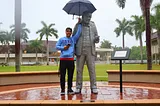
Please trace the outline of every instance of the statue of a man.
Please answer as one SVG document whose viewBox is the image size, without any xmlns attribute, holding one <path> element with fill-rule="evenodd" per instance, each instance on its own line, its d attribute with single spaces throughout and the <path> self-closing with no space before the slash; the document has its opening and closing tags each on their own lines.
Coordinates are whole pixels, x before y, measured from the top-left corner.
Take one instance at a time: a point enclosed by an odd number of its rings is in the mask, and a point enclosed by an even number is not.
<svg viewBox="0 0 160 106">
<path fill-rule="evenodd" d="M 76 68 L 77 72 L 76 81 L 76 89 L 75 93 L 81 93 L 82 86 L 83 74 L 83 70 L 85 62 L 86 62 L 88 68 L 90 79 L 90 84 L 91 92 L 95 94 L 97 94 L 98 93 L 97 88 L 96 81 L 95 64 L 95 58 L 96 54 L 95 49 L 95 43 L 98 43 L 99 41 L 99 37 L 97 32 L 96 25 L 95 26 L 94 22 L 90 21 L 92 16 L 92 14 L 87 12 L 84 12 L 82 16 L 82 19 L 80 23 L 82 24 L 82 31 L 80 36 L 76 44 L 75 52 L 76 54 Z M 77 25 L 76 24 L 74 31 L 75 33 L 77 29 Z"/>
</svg>

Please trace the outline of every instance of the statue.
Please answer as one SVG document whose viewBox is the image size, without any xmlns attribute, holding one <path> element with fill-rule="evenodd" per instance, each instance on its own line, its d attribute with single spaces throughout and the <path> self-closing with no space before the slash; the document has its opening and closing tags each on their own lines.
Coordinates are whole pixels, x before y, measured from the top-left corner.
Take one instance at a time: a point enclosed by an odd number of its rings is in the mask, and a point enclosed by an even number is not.
<svg viewBox="0 0 160 106">
<path fill-rule="evenodd" d="M 83 70 L 85 62 L 86 62 L 87 66 L 89 72 L 90 82 L 91 93 L 97 94 L 98 93 L 97 88 L 96 80 L 95 65 L 95 58 L 96 54 L 95 49 L 95 43 L 99 43 L 99 37 L 97 31 L 96 26 L 94 22 L 90 21 L 92 16 L 92 14 L 87 12 L 84 12 L 82 16 L 82 20 L 78 23 L 81 23 L 82 25 L 82 31 L 80 36 L 77 42 L 75 47 L 76 59 L 76 68 L 77 72 L 76 81 L 76 89 L 75 93 L 77 94 L 81 93 L 82 85 L 83 74 Z M 76 25 L 73 33 L 75 33 L 77 29 L 77 25 Z"/>
</svg>

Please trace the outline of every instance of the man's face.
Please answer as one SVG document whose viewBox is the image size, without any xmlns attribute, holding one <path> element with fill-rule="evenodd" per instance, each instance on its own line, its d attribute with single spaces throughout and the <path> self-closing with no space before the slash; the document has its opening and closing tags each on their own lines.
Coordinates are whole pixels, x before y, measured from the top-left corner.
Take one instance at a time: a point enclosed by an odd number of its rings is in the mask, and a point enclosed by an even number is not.
<svg viewBox="0 0 160 106">
<path fill-rule="evenodd" d="M 70 37 L 72 35 L 72 31 L 69 29 L 67 29 L 66 32 L 66 37 Z"/>
<path fill-rule="evenodd" d="M 90 21 L 92 17 L 92 14 L 91 13 L 87 13 L 83 15 L 82 19 L 85 24 L 89 24 Z"/>
</svg>

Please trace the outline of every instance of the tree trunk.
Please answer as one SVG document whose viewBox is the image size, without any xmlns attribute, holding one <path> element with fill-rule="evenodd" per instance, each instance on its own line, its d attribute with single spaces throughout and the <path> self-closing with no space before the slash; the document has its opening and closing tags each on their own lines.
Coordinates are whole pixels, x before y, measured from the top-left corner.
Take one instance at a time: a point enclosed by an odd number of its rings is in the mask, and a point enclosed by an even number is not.
<svg viewBox="0 0 160 106">
<path fill-rule="evenodd" d="M 20 63 L 22 66 L 23 62 L 23 51 L 22 44 L 20 44 Z M 20 41 L 21 43 L 21 40 Z"/>
<path fill-rule="evenodd" d="M 139 37 L 140 41 L 140 45 L 141 57 L 141 64 L 143 64 L 143 47 L 142 40 L 142 36 Z"/>
<path fill-rule="evenodd" d="M 8 47 L 7 46 L 8 52 L 7 65 L 9 63 L 10 55 L 10 47 L 9 46 L 10 46 L 8 42 Z"/>
<path fill-rule="evenodd" d="M 150 20 L 150 0 L 145 0 L 145 12 L 146 26 L 146 40 L 147 54 L 147 68 L 148 70 L 152 70 L 152 66 L 151 51 L 151 35 Z"/>
<path fill-rule="evenodd" d="M 125 41 L 124 37 L 124 33 L 123 35 L 122 38 L 123 46 L 123 50 L 125 48 L 125 44 L 123 43 L 125 43 L 124 39 Z"/>
<path fill-rule="evenodd" d="M 125 47 L 125 42 L 124 33 L 123 35 L 123 39 L 122 37 L 123 43 L 123 50 Z M 125 60 L 123 60 L 122 63 L 125 64 Z"/>
<path fill-rule="evenodd" d="M 7 52 L 5 50 L 5 58 L 4 63 L 7 63 Z"/>
<path fill-rule="evenodd" d="M 15 0 L 15 64 L 16 72 L 20 72 L 20 36 L 21 32 L 20 34 L 21 30 L 21 0 Z"/>
<path fill-rule="evenodd" d="M 38 61 L 37 54 L 37 49 L 36 51 L 36 65 Z"/>
<path fill-rule="evenodd" d="M 158 57 L 159 63 L 158 63 L 160 66 L 160 32 L 158 32 L 158 39 L 157 37 L 158 45 Z"/>
<path fill-rule="evenodd" d="M 48 38 L 47 41 L 47 65 L 49 65 L 49 49 Z"/>
</svg>

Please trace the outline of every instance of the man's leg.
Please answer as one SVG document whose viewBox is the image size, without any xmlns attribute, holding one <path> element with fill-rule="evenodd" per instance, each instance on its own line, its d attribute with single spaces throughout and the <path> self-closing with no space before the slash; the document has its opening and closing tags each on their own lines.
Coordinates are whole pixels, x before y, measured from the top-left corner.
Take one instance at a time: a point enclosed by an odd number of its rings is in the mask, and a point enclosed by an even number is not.
<svg viewBox="0 0 160 106">
<path fill-rule="evenodd" d="M 60 78 L 61 90 L 65 90 L 65 82 L 66 68 L 66 61 L 64 60 L 60 60 L 60 69 L 59 67 L 60 71 Z"/>
<path fill-rule="evenodd" d="M 68 75 L 68 90 L 71 90 L 72 88 L 72 84 L 74 71 L 75 66 L 74 65 L 74 61 L 68 61 L 67 65 Z"/>
<path fill-rule="evenodd" d="M 83 71 L 85 60 L 85 56 L 83 55 L 80 56 L 77 56 L 76 60 L 77 58 L 76 63 L 76 72 L 77 70 L 76 77 L 76 93 L 80 93 L 82 91 L 78 91 L 82 89 L 82 85 L 83 75 Z"/>
</svg>

